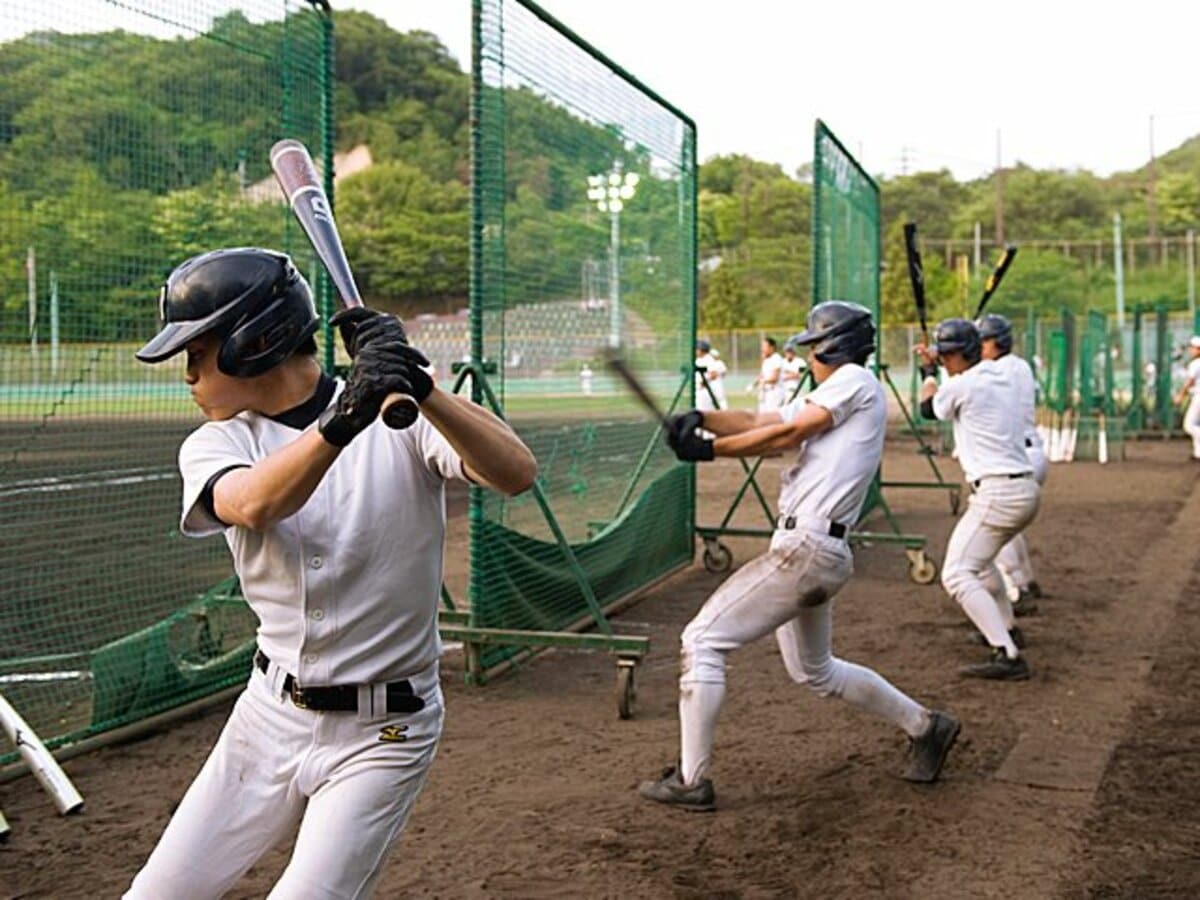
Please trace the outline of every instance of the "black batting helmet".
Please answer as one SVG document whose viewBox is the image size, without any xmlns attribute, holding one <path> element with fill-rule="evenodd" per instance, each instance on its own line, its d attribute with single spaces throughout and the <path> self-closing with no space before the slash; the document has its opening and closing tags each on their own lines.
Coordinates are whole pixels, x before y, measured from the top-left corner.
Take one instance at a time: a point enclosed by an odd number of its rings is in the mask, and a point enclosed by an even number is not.
<svg viewBox="0 0 1200 900">
<path fill-rule="evenodd" d="M 934 336 L 935 347 L 939 355 L 954 352 L 961 353 L 968 362 L 972 364 L 979 361 L 981 354 L 981 344 L 979 331 L 971 321 L 963 318 L 951 318 L 942 321 L 937 325 Z"/>
<path fill-rule="evenodd" d="M 864 364 L 874 349 L 875 328 L 868 309 L 858 304 L 839 300 L 830 300 L 814 306 L 807 316 L 805 331 L 788 338 L 787 345 L 794 347 L 812 346 L 816 360 L 828 364 L 839 364 L 849 362 Z"/>
<path fill-rule="evenodd" d="M 993 340 L 1002 354 L 1011 352 L 1013 344 L 1012 322 L 1003 315 L 988 312 L 975 322 L 981 340 Z"/>
<path fill-rule="evenodd" d="M 135 354 L 142 362 L 155 363 L 168 359 L 197 337 L 213 331 L 222 339 L 217 358 L 219 371 L 231 376 L 250 377 L 264 373 L 286 359 L 314 334 L 319 324 L 310 287 L 285 254 L 258 248 L 219 249 L 190 258 L 174 269 L 161 289 L 159 299 L 163 329 Z"/>
</svg>

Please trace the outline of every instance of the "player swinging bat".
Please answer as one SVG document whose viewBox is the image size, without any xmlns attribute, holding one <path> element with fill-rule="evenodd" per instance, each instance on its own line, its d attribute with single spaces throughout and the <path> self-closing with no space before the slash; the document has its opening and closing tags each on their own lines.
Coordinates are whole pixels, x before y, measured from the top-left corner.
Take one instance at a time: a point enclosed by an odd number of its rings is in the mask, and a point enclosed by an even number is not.
<svg viewBox="0 0 1200 900">
<path fill-rule="evenodd" d="M 270 163 L 288 203 L 334 284 L 343 305 L 349 308 L 362 307 L 363 303 L 346 256 L 329 201 L 308 149 L 295 139 L 284 139 L 276 143 L 270 150 Z M 418 405 L 412 397 L 402 394 L 392 394 L 384 403 L 381 415 L 386 425 L 394 429 L 407 428 L 417 419 Z"/>
</svg>

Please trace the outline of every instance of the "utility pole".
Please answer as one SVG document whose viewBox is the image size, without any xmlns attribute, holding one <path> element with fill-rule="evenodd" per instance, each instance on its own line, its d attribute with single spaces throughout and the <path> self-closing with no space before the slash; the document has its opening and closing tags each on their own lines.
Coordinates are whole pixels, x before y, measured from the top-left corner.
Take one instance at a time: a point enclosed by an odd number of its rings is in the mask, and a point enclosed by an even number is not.
<svg viewBox="0 0 1200 900">
<path fill-rule="evenodd" d="M 1153 239 L 1158 236 L 1157 227 L 1156 184 L 1156 159 L 1154 143 L 1154 117 L 1152 113 L 1149 117 L 1149 143 L 1150 157 L 1148 173 L 1147 208 L 1149 237 Z"/>
<path fill-rule="evenodd" d="M 1116 294 L 1117 329 L 1124 329 L 1124 284 L 1122 250 L 1122 225 L 1120 213 L 1114 213 L 1113 222 L 1114 257 L 1114 275 Z"/>
<path fill-rule="evenodd" d="M 1189 313 L 1193 322 L 1193 330 L 1196 326 L 1196 271 L 1195 248 L 1195 229 L 1188 229 L 1186 237 L 1186 253 L 1188 280 L 1188 305 Z"/>
<path fill-rule="evenodd" d="M 997 128 L 996 137 L 996 169 L 995 173 L 996 191 L 995 236 L 995 243 L 997 247 L 1005 247 L 1004 206 L 1004 186 L 1005 174 L 1002 166 L 1001 133 Z"/>
</svg>

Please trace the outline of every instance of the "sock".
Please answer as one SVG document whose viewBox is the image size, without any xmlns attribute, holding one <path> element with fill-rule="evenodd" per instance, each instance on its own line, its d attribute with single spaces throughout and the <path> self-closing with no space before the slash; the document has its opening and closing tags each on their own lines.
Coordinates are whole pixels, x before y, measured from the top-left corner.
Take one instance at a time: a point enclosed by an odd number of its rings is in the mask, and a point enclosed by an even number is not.
<svg viewBox="0 0 1200 900">
<path fill-rule="evenodd" d="M 706 773 L 710 764 L 716 724 L 725 693 L 725 683 L 688 681 L 681 683 L 679 705 L 681 743 L 680 764 L 680 775 L 686 785 L 695 785 Z"/>
</svg>

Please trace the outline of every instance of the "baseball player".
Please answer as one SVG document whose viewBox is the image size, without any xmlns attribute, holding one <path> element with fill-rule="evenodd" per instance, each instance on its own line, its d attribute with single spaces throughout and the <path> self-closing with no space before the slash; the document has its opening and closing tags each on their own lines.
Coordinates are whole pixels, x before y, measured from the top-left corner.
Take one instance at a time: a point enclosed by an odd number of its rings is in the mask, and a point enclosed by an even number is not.
<svg viewBox="0 0 1200 900">
<path fill-rule="evenodd" d="M 392 845 L 397 841 L 436 752 L 443 719 L 436 613 L 442 574 L 445 482 L 462 479 L 513 495 L 529 487 L 535 475 L 535 459 L 505 423 L 484 409 L 435 388 L 397 318 L 360 308 L 334 316 L 354 362 L 344 383 L 324 375 L 315 357 L 317 320 L 310 289 L 286 255 L 258 248 L 216 250 L 189 259 L 172 271 L 159 296 L 164 328 L 136 354 L 150 364 L 186 352 L 185 380 L 207 421 L 186 438 L 178 454 L 183 486 L 181 529 L 191 537 L 224 533 L 247 601 L 259 621 L 253 671 L 216 744 L 126 898 L 214 898 L 224 895 L 264 852 L 299 830 L 290 862 L 269 896 L 273 898 L 369 897 Z M 384 399 L 399 391 L 419 401 L 421 414 L 410 429 L 393 431 L 377 420 Z"/>
<path fill-rule="evenodd" d="M 909 764 L 902 777 L 925 783 L 936 779 L 961 726 L 950 714 L 927 710 L 872 670 L 832 656 L 832 599 L 852 575 L 853 562 L 846 535 L 856 521 L 882 455 L 887 407 L 880 383 L 862 366 L 874 348 L 874 328 L 868 310 L 856 304 L 830 300 L 811 309 L 804 332 L 793 339 L 797 346 L 810 346 L 809 363 L 818 386 L 810 393 L 770 412 L 693 410 L 669 422 L 667 438 L 679 459 L 699 462 L 719 457 L 759 456 L 771 451 L 794 451 L 796 461 L 783 473 L 777 525 L 768 552 L 743 566 L 713 594 L 683 632 L 679 705 L 681 748 L 678 764 L 638 789 L 643 798 L 694 810 L 713 810 L 716 797 L 708 774 L 716 724 L 725 694 L 726 656 L 738 648 L 774 631 L 789 676 L 822 696 L 839 697 L 900 727 L 911 739 Z M 718 435 L 713 441 L 699 436 L 701 426 Z"/>
<path fill-rule="evenodd" d="M 1186 398 L 1190 397 L 1183 419 L 1183 427 L 1193 440 L 1192 460 L 1200 460 L 1200 335 L 1190 337 L 1188 348 L 1189 360 L 1187 364 L 1185 380 L 1176 398 L 1178 404 L 1182 404 Z"/>
<path fill-rule="evenodd" d="M 1038 509 L 1040 491 L 1025 446 L 1025 422 L 1019 410 L 1011 380 L 1005 368 L 993 361 L 981 359 L 980 333 L 971 321 L 953 317 L 937 325 L 934 347 L 918 346 L 924 377 L 920 393 L 922 415 L 951 422 L 959 461 L 972 490 L 967 509 L 950 535 L 942 570 L 942 583 L 993 649 L 988 661 L 961 669 L 966 676 L 1000 680 L 1027 680 L 1031 671 L 1020 649 L 1024 642 L 994 563 L 1001 548 L 1032 521 Z M 950 376 L 939 386 L 935 373 L 939 360 Z"/>
<path fill-rule="evenodd" d="M 797 353 L 797 346 L 789 339 L 785 344 L 783 355 L 783 362 L 781 372 L 781 384 L 784 397 L 784 402 L 788 402 L 795 397 L 807 371 L 805 361 Z"/>
<path fill-rule="evenodd" d="M 727 408 L 724 376 L 728 368 L 715 352 L 709 341 L 701 339 L 695 343 L 695 391 L 697 408 L 706 411 Z"/>
<path fill-rule="evenodd" d="M 1023 422 L 1025 451 L 1039 486 L 1044 486 L 1049 467 L 1041 436 L 1037 429 L 1036 417 L 1037 387 L 1031 367 L 1024 359 L 1012 353 L 1013 335 L 1011 321 L 999 314 L 986 314 L 975 323 L 980 334 L 982 359 L 993 361 L 1006 372 L 1014 388 L 1019 414 Z M 1020 532 L 1004 545 L 996 559 L 996 566 L 1009 593 L 1015 615 L 1020 616 L 1036 612 L 1037 607 L 1033 598 L 1042 596 L 1041 588 L 1037 583 L 1025 536 Z"/>
<path fill-rule="evenodd" d="M 764 337 L 761 343 L 761 360 L 760 372 L 755 381 L 758 392 L 758 413 L 778 410 L 785 401 L 782 382 L 783 358 L 778 351 L 777 341 L 771 337 Z"/>
</svg>

